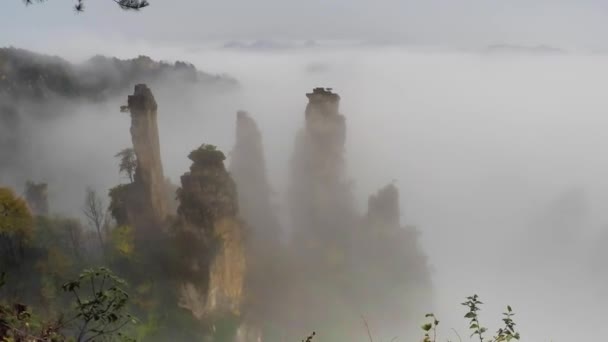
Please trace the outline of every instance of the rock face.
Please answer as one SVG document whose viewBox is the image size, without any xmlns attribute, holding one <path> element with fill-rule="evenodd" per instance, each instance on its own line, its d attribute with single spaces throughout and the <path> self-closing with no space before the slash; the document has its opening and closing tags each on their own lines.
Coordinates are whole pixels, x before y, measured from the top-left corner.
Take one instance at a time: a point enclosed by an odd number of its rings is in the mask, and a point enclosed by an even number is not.
<svg viewBox="0 0 608 342">
<path fill-rule="evenodd" d="M 396 333 L 394 329 L 410 322 L 417 322 L 417 318 L 425 314 L 417 310 L 428 309 L 432 304 L 432 289 L 429 268 L 426 255 L 422 251 L 418 241 L 419 233 L 412 227 L 403 227 L 400 222 L 400 212 L 399 193 L 395 184 L 389 184 L 370 197 L 368 203 L 368 211 L 355 234 L 353 260 L 358 267 L 353 276 L 353 301 L 360 312 L 365 312 L 366 317 L 377 330 L 387 334 Z M 415 326 L 406 326 L 415 331 Z"/>
<path fill-rule="evenodd" d="M 33 214 L 39 216 L 44 216 L 48 215 L 49 211 L 48 204 L 48 185 L 45 183 L 36 183 L 27 181 L 26 186 L 25 194 L 26 200 Z"/>
<path fill-rule="evenodd" d="M 235 183 L 226 170 L 223 163 L 225 156 L 212 145 L 203 145 L 188 156 L 193 162 L 190 171 L 181 177 L 181 187 L 178 191 L 178 215 L 181 221 L 178 234 L 188 241 L 193 248 L 183 251 L 183 257 L 190 265 L 189 281 L 185 282 L 181 289 L 180 305 L 189 310 L 198 318 L 229 315 L 235 317 L 240 317 L 244 296 L 244 287 L 246 267 L 245 242 L 245 234 L 242 223 L 238 218 L 238 203 Z"/>
<path fill-rule="evenodd" d="M 137 217 L 136 221 L 155 224 L 160 224 L 167 216 L 166 187 L 160 153 L 160 146 L 157 122 L 157 104 L 151 91 L 146 85 L 140 84 L 135 86 L 134 94 L 128 97 L 128 108 L 131 114 L 131 134 L 133 146 L 137 160 L 137 165 L 134 177 L 133 187 L 137 194 L 137 206 L 132 210 L 137 210 L 137 214 L 130 217 Z M 137 227 L 144 224 L 136 224 Z"/>
<path fill-rule="evenodd" d="M 308 245 L 327 244 L 341 244 L 344 240 L 345 235 L 356 221 L 356 214 L 350 189 L 350 183 L 346 177 L 344 157 L 344 146 L 346 135 L 346 125 L 344 116 L 339 113 L 339 105 L 340 97 L 329 89 L 315 88 L 312 93 L 307 94 L 309 101 L 305 112 L 306 126 L 298 135 L 292 162 L 292 172 L 290 192 L 290 205 L 292 220 L 296 235 L 301 235 L 301 242 Z"/>
<path fill-rule="evenodd" d="M 261 133 L 256 123 L 246 111 L 238 111 L 236 125 L 236 142 L 231 155 L 230 173 L 234 179 L 238 189 L 239 206 L 241 215 L 252 229 L 252 238 L 267 242 L 277 244 L 280 233 L 280 227 L 271 201 L 272 190 L 268 180 Z"/>
<path fill-rule="evenodd" d="M 416 312 L 416 308 L 429 306 L 431 289 L 427 261 L 418 244 L 418 233 L 412 228 L 400 226 L 399 194 L 395 185 L 389 185 L 370 197 L 367 215 L 361 215 L 356 211 L 346 171 L 344 157 L 346 133 L 345 117 L 339 113 L 340 97 L 329 89 L 317 88 L 307 95 L 309 102 L 306 108 L 306 125 L 297 137 L 292 163 L 291 185 L 288 193 L 293 232 L 288 249 L 293 255 L 289 261 L 291 272 L 286 273 L 291 281 L 286 288 L 283 311 L 285 318 L 281 323 L 292 333 L 297 332 L 302 335 L 313 326 L 324 340 L 335 341 L 357 340 L 359 332 L 351 327 L 361 325 L 360 315 L 364 315 L 376 331 L 386 331 L 391 336 L 381 336 L 381 340 L 404 334 L 403 321 L 416 322 L 422 313 Z"/>
<path fill-rule="evenodd" d="M 283 309 L 289 321 L 285 325 L 290 329 L 304 336 L 311 327 L 324 332 L 324 339 L 333 340 L 349 340 L 343 332 L 346 326 L 355 323 L 358 319 L 352 311 L 348 302 L 351 243 L 353 230 L 359 219 L 354 207 L 350 186 L 345 170 L 344 149 L 346 126 L 345 117 L 339 113 L 339 105 L 340 97 L 329 89 L 317 88 L 307 95 L 309 101 L 305 113 L 306 125 L 298 134 L 292 159 L 290 185 L 288 195 L 288 202 L 291 215 L 291 227 L 293 232 L 288 249 L 293 255 L 291 270 L 297 270 L 297 274 L 290 274 L 289 292 Z"/>
<path fill-rule="evenodd" d="M 272 190 L 267 176 L 265 160 L 261 133 L 255 121 L 247 112 L 238 111 L 236 121 L 236 142 L 231 154 L 230 172 L 237 184 L 240 213 L 250 229 L 247 241 L 249 271 L 246 279 L 247 299 L 245 304 L 246 312 L 246 326 L 241 327 L 242 341 L 255 341 L 263 336 L 268 340 L 273 333 L 269 327 L 270 323 L 279 321 L 281 314 L 276 304 L 278 296 L 284 286 L 283 260 L 284 252 L 280 237 L 281 231 L 275 208 L 272 204 Z"/>
</svg>

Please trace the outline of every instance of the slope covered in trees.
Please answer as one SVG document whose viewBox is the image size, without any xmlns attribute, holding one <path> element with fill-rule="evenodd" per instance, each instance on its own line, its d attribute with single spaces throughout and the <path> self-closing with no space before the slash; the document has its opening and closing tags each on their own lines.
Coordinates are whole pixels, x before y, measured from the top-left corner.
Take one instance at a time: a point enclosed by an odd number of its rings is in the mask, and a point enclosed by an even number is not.
<svg viewBox="0 0 608 342">
<path fill-rule="evenodd" d="M 0 49 L 0 96 L 7 96 L 14 100 L 19 99 L 30 101 L 43 99 L 54 96 L 101 101 L 113 96 L 126 93 L 133 84 L 142 83 L 148 83 L 153 84 L 157 81 L 170 81 L 176 84 L 185 83 L 215 83 L 230 86 L 235 84 L 235 80 L 227 76 L 213 75 L 200 71 L 193 65 L 187 62 L 179 61 L 172 63 L 156 61 L 147 56 L 141 56 L 131 59 L 122 59 L 98 55 L 81 64 L 73 64 L 59 57 L 35 53 L 27 50 L 9 47 Z"/>
</svg>

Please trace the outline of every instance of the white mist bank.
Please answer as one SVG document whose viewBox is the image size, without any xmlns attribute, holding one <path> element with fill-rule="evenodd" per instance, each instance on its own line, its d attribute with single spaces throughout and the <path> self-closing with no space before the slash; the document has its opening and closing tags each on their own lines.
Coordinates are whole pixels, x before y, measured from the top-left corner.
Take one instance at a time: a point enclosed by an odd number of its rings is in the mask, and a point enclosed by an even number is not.
<svg viewBox="0 0 608 342">
<path fill-rule="evenodd" d="M 234 142 L 234 127 L 237 109 L 248 110 L 262 129 L 270 178 L 277 193 L 277 208 L 281 207 L 296 130 L 303 125 L 306 93 L 316 86 L 332 87 L 342 98 L 341 110 L 347 118 L 347 154 L 349 170 L 360 207 L 364 209 L 368 195 L 394 179 L 400 187 L 403 222 L 417 226 L 434 270 L 435 306 L 420 310 L 436 312 L 444 338 L 453 326 L 466 337 L 465 308 L 459 305 L 467 295 L 477 293 L 488 306 L 482 312 L 482 323 L 496 330 L 502 306 L 513 305 L 523 341 L 570 341 L 600 339 L 599 323 L 608 298 L 601 290 L 608 284 L 608 267 L 602 262 L 608 254 L 601 251 L 602 241 L 608 241 L 608 213 L 603 209 L 608 201 L 608 156 L 605 151 L 608 144 L 608 99 L 604 93 L 608 76 L 608 57 L 588 55 L 488 55 L 481 53 L 375 48 L 303 49 L 268 52 L 248 52 L 207 48 L 198 50 L 142 46 L 130 47 L 118 45 L 99 51 L 89 47 L 91 55 L 100 52 L 128 57 L 146 53 L 154 58 L 190 61 L 203 71 L 228 73 L 240 81 L 242 89 L 226 95 L 179 98 L 180 88 L 155 92 L 159 106 L 159 128 L 165 173 L 176 183 L 188 167 L 187 153 L 202 143 L 213 143 L 228 153 Z M 119 181 L 114 153 L 129 144 L 129 119 L 117 110 L 126 95 L 104 106 L 71 106 L 73 114 L 39 125 L 32 133 L 32 144 L 40 157 L 40 169 L 31 173 L 49 182 L 51 208 L 59 212 L 78 207 L 87 185 L 93 185 L 102 193 Z M 560 199 L 572 189 L 579 189 L 580 195 L 559 205 Z"/>
</svg>

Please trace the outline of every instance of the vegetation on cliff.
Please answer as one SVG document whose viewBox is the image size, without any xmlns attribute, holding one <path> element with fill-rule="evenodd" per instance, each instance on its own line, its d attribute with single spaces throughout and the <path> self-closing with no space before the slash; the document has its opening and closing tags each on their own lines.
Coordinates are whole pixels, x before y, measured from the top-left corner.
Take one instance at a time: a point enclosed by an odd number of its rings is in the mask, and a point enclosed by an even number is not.
<svg viewBox="0 0 608 342">
<path fill-rule="evenodd" d="M 9 96 L 11 100 L 40 101 L 53 96 L 57 96 L 73 99 L 82 99 L 100 101 L 122 94 L 136 83 L 154 83 L 158 81 L 169 82 L 176 84 L 208 84 L 213 83 L 221 85 L 232 86 L 236 84 L 235 80 L 227 76 L 210 74 L 200 71 L 192 64 L 181 61 L 170 63 L 154 60 L 147 56 L 141 56 L 131 59 L 119 59 L 114 57 L 96 56 L 81 64 L 73 64 L 59 57 L 40 54 L 17 48 L 0 48 L 0 96 Z"/>
</svg>

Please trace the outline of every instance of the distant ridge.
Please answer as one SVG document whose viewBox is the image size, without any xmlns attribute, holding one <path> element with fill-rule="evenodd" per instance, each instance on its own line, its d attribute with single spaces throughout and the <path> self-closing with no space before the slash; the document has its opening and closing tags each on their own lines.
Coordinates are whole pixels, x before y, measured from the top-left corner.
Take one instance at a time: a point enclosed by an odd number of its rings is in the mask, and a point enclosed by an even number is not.
<svg viewBox="0 0 608 342">
<path fill-rule="evenodd" d="M 51 95 L 73 98 L 82 98 L 101 101 L 111 96 L 118 95 L 130 90 L 134 84 L 143 83 L 153 83 L 160 80 L 177 84 L 205 84 L 222 85 L 230 87 L 237 85 L 237 80 L 225 75 L 214 75 L 200 71 L 192 64 L 180 61 L 173 63 L 156 61 L 147 56 L 141 56 L 131 59 L 122 59 L 98 55 L 80 64 L 73 64 L 59 57 L 41 54 L 23 49 L 10 47 L 0 49 L 0 95 L 8 95 L 13 99 L 42 100 Z"/>
<path fill-rule="evenodd" d="M 565 50 L 560 48 L 546 45 L 526 46 L 521 45 L 499 44 L 494 44 L 496 45 L 491 45 L 485 48 L 484 52 L 494 54 L 505 54 L 540 55 L 560 55 L 569 53 Z"/>
</svg>

